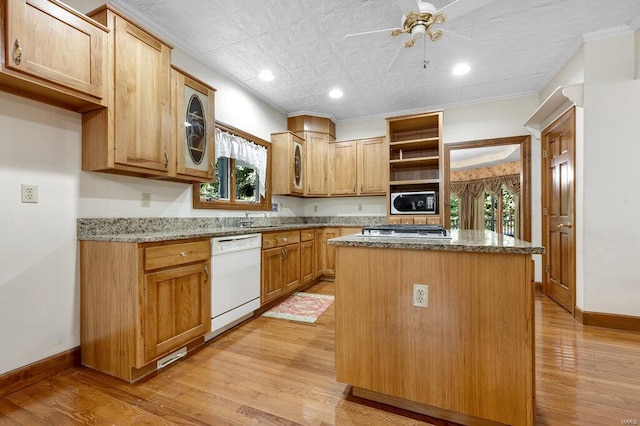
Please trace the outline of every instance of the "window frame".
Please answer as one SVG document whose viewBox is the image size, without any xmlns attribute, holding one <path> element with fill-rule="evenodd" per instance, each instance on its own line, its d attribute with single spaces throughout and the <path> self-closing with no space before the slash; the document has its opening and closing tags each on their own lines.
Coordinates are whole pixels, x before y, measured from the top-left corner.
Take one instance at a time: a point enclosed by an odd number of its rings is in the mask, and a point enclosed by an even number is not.
<svg viewBox="0 0 640 426">
<path fill-rule="evenodd" d="M 216 120 L 214 126 L 222 130 L 241 137 L 249 141 L 266 148 L 267 152 L 267 168 L 265 180 L 266 187 L 265 197 L 260 197 L 260 203 L 252 203 L 236 199 L 235 158 L 229 158 L 230 178 L 229 176 L 229 200 L 217 200 L 211 201 L 201 200 L 200 195 L 200 189 L 202 184 L 212 182 L 194 182 L 192 187 L 193 209 L 200 209 L 244 210 L 263 211 L 271 211 L 271 144 L 264 140 L 232 126 L 223 123 Z"/>
</svg>

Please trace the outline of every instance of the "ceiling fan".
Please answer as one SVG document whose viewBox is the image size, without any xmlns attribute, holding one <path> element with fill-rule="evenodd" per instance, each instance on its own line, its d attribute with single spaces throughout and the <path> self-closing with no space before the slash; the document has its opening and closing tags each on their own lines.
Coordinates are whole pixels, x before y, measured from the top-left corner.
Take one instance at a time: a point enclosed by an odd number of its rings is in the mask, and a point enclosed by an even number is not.
<svg viewBox="0 0 640 426">
<path fill-rule="evenodd" d="M 425 69 L 427 64 L 426 57 L 426 39 L 436 42 L 446 33 L 455 37 L 471 41 L 471 40 L 441 28 L 435 27 L 486 5 L 495 0 L 455 0 L 438 10 L 431 2 L 420 0 L 395 0 L 403 13 L 400 27 L 354 33 L 345 35 L 344 39 L 351 37 L 360 36 L 383 32 L 388 32 L 395 37 L 405 33 L 411 36 L 405 40 L 396 54 L 388 68 L 393 64 L 403 48 L 412 48 L 421 37 L 425 40 L 425 59 L 424 63 Z"/>
</svg>

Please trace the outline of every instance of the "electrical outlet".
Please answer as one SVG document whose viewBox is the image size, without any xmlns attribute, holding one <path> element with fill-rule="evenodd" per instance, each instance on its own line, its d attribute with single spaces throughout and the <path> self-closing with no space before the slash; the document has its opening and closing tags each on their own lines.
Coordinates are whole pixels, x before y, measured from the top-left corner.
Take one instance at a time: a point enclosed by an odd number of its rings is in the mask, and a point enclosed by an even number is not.
<svg viewBox="0 0 640 426">
<path fill-rule="evenodd" d="M 141 196 L 141 207 L 150 207 L 150 199 L 151 201 L 150 193 L 142 193 Z"/>
<path fill-rule="evenodd" d="M 313 208 L 314 212 L 318 212 L 318 205 L 314 205 Z"/>
<path fill-rule="evenodd" d="M 37 185 L 21 184 L 21 203 L 38 203 L 38 189 Z"/>
<path fill-rule="evenodd" d="M 413 299 L 412 297 L 413 306 L 417 307 L 428 308 L 428 285 L 420 284 L 413 284 Z"/>
<path fill-rule="evenodd" d="M 363 209 L 363 204 L 358 204 L 358 211 L 362 211 Z"/>
</svg>

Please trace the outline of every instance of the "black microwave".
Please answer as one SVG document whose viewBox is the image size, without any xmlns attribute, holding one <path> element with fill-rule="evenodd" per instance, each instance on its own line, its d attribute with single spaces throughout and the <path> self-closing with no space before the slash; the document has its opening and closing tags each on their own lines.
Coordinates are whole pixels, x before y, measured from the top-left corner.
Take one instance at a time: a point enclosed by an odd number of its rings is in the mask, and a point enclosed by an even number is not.
<svg viewBox="0 0 640 426">
<path fill-rule="evenodd" d="M 391 214 L 437 214 L 437 193 L 434 191 L 423 191 L 419 192 L 409 192 L 391 193 L 390 206 Z"/>
</svg>

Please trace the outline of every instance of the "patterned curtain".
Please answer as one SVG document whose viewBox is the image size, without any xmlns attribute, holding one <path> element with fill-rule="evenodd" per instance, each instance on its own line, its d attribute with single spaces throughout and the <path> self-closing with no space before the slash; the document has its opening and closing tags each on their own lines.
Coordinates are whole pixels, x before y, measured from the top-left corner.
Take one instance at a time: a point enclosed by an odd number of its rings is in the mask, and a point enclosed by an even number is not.
<svg viewBox="0 0 640 426">
<path fill-rule="evenodd" d="M 508 175 L 470 181 L 466 181 L 450 182 L 450 192 L 459 198 L 459 205 L 460 229 L 484 229 L 484 192 L 494 195 L 500 195 L 500 191 L 504 187 L 514 195 L 515 208 L 516 232 L 516 238 L 519 238 L 519 209 L 520 175 Z"/>
</svg>

